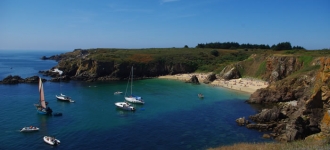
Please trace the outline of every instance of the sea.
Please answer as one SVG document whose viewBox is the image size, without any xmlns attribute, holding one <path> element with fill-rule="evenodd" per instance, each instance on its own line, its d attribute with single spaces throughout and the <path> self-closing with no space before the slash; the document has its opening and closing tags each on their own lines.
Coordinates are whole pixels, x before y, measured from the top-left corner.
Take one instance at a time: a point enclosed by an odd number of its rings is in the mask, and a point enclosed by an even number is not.
<svg viewBox="0 0 330 150">
<path fill-rule="evenodd" d="M 243 102 L 249 98 L 249 94 L 204 84 L 196 85 L 174 80 L 153 78 L 155 79 L 134 80 L 133 93 L 144 98 L 145 105 L 132 104 L 136 108 L 136 112 L 126 111 L 117 108 L 113 103 L 124 101 L 128 81 L 86 82 L 80 81 L 58 82 L 47 81 L 43 83 L 46 101 L 54 113 L 58 112 L 64 114 L 60 116 L 49 116 L 38 114 L 34 106 L 39 100 L 38 84 L 26 83 L 8 85 L 0 83 L 0 133 L 0 149 L 7 150 L 66 149 L 98 149 L 121 150 L 131 149 L 136 150 L 200 150 L 238 143 L 248 143 L 271 142 L 271 140 L 262 138 L 263 133 L 239 125 L 234 121 L 241 116 L 247 118 L 259 111 L 258 107 Z M 40 60 L 42 56 L 52 56 L 70 51 L 40 51 L 22 50 L 18 51 L 0 50 L 0 81 L 9 75 L 18 75 L 24 78 L 36 75 L 49 80 L 50 78 L 39 73 L 39 71 L 48 70 L 57 65 L 55 60 Z M 60 145 L 54 147 L 43 142 L 43 136 L 53 136 L 61 141 Z M 61 93 L 70 96 L 76 102 L 72 103 L 58 101 L 55 96 Z M 40 128 L 38 132 L 22 133 L 18 130 L 26 126 L 35 126 Z M 206 96 L 202 100 L 196 95 L 201 92 Z M 122 91 L 124 94 L 114 95 L 115 91 Z"/>
</svg>

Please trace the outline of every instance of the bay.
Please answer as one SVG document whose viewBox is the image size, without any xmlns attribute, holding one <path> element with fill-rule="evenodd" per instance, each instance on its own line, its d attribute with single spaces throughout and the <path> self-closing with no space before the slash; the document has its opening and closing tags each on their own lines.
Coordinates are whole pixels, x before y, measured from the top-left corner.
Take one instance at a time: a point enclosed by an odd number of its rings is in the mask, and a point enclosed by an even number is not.
<svg viewBox="0 0 330 150">
<path fill-rule="evenodd" d="M 38 84 L 0 85 L 1 96 L 0 115 L 1 126 L 0 143 L 0 149 L 49 149 L 53 148 L 60 149 L 202 149 L 241 142 L 269 142 L 269 140 L 261 138 L 263 133 L 238 126 L 234 119 L 255 114 L 257 110 L 244 102 L 248 98 L 249 94 L 232 91 L 218 87 L 213 87 L 205 84 L 197 85 L 184 83 L 178 80 L 156 79 L 134 80 L 134 94 L 141 96 L 145 99 L 145 105 L 133 105 L 138 109 L 134 112 L 124 111 L 116 108 L 114 102 L 124 101 L 124 94 L 114 96 L 114 92 L 119 90 L 125 93 L 127 81 L 87 82 L 74 81 L 57 83 L 48 81 L 44 83 L 45 97 L 53 111 L 64 113 L 61 117 L 39 115 L 33 105 L 39 101 Z M 4 78 L 10 74 L 25 77 L 37 75 L 39 70 L 47 70 L 58 63 L 50 60 L 39 60 L 44 55 L 48 56 L 62 53 L 60 51 L 48 52 L 27 52 L 0 52 L 0 77 Z M 46 135 L 52 135 L 61 140 L 61 144 L 56 147 L 45 144 L 41 138 Z M 55 95 L 61 92 L 72 97 L 75 103 L 67 103 L 56 100 Z M 20 128 L 31 125 L 40 127 L 40 131 L 33 133 L 19 133 Z M 203 93 L 206 97 L 200 100 L 196 94 Z"/>
</svg>

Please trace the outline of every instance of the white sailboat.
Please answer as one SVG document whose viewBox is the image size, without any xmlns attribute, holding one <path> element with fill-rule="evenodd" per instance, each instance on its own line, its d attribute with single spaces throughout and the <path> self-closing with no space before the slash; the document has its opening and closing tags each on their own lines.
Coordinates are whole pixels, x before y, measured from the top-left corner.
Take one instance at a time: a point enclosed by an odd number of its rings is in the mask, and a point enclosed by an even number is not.
<svg viewBox="0 0 330 150">
<path fill-rule="evenodd" d="M 40 94 L 39 102 L 38 104 L 34 104 L 34 105 L 36 108 L 38 113 L 43 114 L 47 114 L 45 115 L 52 114 L 52 110 L 50 109 L 51 108 L 46 105 L 49 104 L 45 101 L 44 92 L 42 80 L 39 76 L 39 96 Z"/>
<path fill-rule="evenodd" d="M 143 104 L 144 104 L 144 102 L 142 98 L 143 97 L 137 96 L 135 96 L 132 94 L 133 90 L 133 66 L 132 66 L 130 75 L 128 79 L 128 82 L 125 94 L 125 100 L 132 103 Z M 130 96 L 126 96 L 127 91 L 129 83 L 130 83 Z"/>
<path fill-rule="evenodd" d="M 55 95 L 57 99 L 58 100 L 68 102 L 75 102 L 71 99 L 72 98 L 63 94 L 61 92 L 60 95 Z M 60 75 L 60 93 L 61 91 L 61 74 L 64 72 L 56 68 L 53 72 L 58 72 Z"/>
</svg>

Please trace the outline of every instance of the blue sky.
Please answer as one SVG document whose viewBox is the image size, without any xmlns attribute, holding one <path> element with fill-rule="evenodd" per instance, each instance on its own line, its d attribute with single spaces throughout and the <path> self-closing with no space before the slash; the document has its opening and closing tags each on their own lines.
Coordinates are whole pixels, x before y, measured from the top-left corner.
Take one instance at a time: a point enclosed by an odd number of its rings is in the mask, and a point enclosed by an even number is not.
<svg viewBox="0 0 330 150">
<path fill-rule="evenodd" d="M 182 47 L 186 45 L 194 48 L 198 43 L 221 42 L 231 42 L 272 45 L 282 42 L 291 42 L 292 46 L 298 45 L 310 49 L 330 48 L 330 0 L 325 0 L 0 0 L 0 49 L 27 50 L 72 50 L 76 48 L 153 48 Z"/>
</svg>

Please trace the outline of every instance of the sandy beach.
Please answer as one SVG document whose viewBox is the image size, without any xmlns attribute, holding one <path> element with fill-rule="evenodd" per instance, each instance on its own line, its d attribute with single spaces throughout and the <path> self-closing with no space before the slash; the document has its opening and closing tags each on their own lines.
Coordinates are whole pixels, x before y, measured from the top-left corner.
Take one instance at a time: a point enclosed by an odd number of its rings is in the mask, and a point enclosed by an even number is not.
<svg viewBox="0 0 330 150">
<path fill-rule="evenodd" d="M 239 78 L 241 79 L 222 80 L 218 79 L 209 84 L 212 86 L 222 87 L 234 90 L 250 93 L 250 94 L 254 93 L 257 89 L 264 88 L 268 86 L 268 82 L 264 81 L 258 79 L 250 78 Z M 159 76 L 159 78 L 170 79 L 180 80 L 185 81 L 189 80 L 195 74 L 201 84 L 204 80 L 208 74 L 206 73 L 192 73 L 190 74 L 181 74 L 173 75 Z"/>
</svg>

